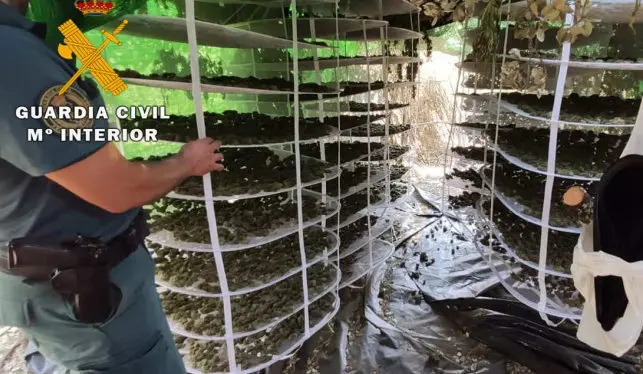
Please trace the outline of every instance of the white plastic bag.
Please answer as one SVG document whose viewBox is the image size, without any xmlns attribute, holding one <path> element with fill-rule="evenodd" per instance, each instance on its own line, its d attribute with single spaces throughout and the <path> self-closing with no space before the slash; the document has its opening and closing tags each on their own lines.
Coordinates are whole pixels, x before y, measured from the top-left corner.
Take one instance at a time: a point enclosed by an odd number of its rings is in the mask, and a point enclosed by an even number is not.
<svg viewBox="0 0 643 374">
<path fill-rule="evenodd" d="M 643 261 L 628 263 L 620 258 L 604 252 L 594 252 L 593 237 L 593 223 L 584 228 L 574 249 L 571 271 L 575 287 L 586 298 L 581 319 L 577 334 L 578 339 L 596 349 L 613 354 L 620 357 L 632 348 L 636 343 L 643 329 Z M 629 301 L 623 317 L 618 320 L 613 328 L 609 331 L 604 331 L 597 317 L 594 284 L 594 276 L 620 276 L 623 281 L 625 292 Z M 621 157 L 633 154 L 643 155 L 643 102 L 642 100 L 634 129 L 623 152 Z"/>
<path fill-rule="evenodd" d="M 632 348 L 637 341 L 643 329 L 643 290 L 641 286 L 643 279 L 643 261 L 628 263 L 620 258 L 604 252 L 594 252 L 593 243 L 593 225 L 591 224 L 585 227 L 574 250 L 573 259 L 571 270 L 575 286 L 585 299 L 585 302 L 580 324 L 577 333 L 577 338 L 596 349 L 613 354 L 620 357 Z M 624 315 L 609 332 L 604 331 L 597 318 L 594 288 L 594 276 L 622 276 L 625 292 L 629 301 Z"/>
</svg>

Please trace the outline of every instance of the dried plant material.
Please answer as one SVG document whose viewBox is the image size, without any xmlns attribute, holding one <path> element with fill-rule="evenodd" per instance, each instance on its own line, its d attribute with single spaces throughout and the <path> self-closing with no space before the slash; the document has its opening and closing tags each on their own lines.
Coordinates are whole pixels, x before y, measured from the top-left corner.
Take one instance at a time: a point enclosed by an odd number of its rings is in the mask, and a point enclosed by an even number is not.
<svg viewBox="0 0 643 374">
<path fill-rule="evenodd" d="M 517 30 L 513 36 L 517 39 L 536 39 L 543 43 L 545 36 L 545 31 L 552 25 L 562 25 L 558 30 L 556 37 L 559 43 L 573 43 L 580 37 L 586 37 L 590 36 L 593 30 L 593 25 L 588 15 L 590 8 L 590 0 L 575 0 L 573 9 L 566 0 L 553 0 L 550 2 L 544 3 L 538 0 L 529 0 L 527 10 L 523 16 L 516 24 Z M 574 17 L 573 22 L 569 25 L 565 25 L 566 14 L 574 13 Z M 635 16 L 641 0 L 637 0 L 631 22 L 635 22 Z M 542 8 L 539 7 L 544 4 Z"/>
<path fill-rule="evenodd" d="M 512 61 L 502 65 L 501 70 L 501 80 L 503 85 L 511 86 L 516 89 L 520 89 L 523 84 L 523 77 L 521 73 L 521 65 L 519 61 Z"/>
<path fill-rule="evenodd" d="M 480 17 L 480 24 L 479 28 L 480 32 L 476 34 L 473 43 L 473 51 L 471 55 L 475 61 L 488 61 L 494 58 L 497 44 L 499 39 L 499 32 L 500 12 L 501 0 L 488 0 Z"/>
<path fill-rule="evenodd" d="M 350 134 L 343 134 L 356 137 L 366 137 L 370 135 L 372 137 L 381 137 L 386 136 L 386 124 L 376 123 L 368 125 L 364 125 L 350 130 Z M 390 124 L 388 130 L 388 134 L 389 136 L 401 133 L 407 131 L 411 129 L 411 124 L 404 124 L 398 125 L 394 124 Z M 370 132 L 366 130 L 370 130 Z"/>
<path fill-rule="evenodd" d="M 201 76 L 201 84 L 261 89 L 279 91 L 292 91 L 294 87 L 293 82 L 280 78 L 262 78 L 250 77 L 244 78 L 232 76 Z M 138 71 L 130 69 L 124 70 L 117 70 L 118 75 L 123 78 L 130 78 L 156 80 L 176 82 L 191 82 L 191 75 L 180 76 L 173 73 L 165 73 L 159 74 L 155 73 L 147 75 L 139 73 Z M 300 90 L 323 94 L 327 94 L 334 93 L 334 89 L 323 85 L 319 85 L 312 83 L 304 83 L 299 85 Z M 317 95 L 312 95 L 311 100 Z"/>
<path fill-rule="evenodd" d="M 432 26 L 435 26 L 439 20 L 442 13 L 442 11 L 438 4 L 437 4 L 430 2 L 423 5 L 423 11 L 425 15 L 432 18 Z"/>
<path fill-rule="evenodd" d="M 514 39 L 528 39 L 530 40 L 535 38 L 542 43 L 545 39 L 545 34 L 549 29 L 549 23 L 545 21 L 538 21 L 524 22 L 525 21 L 516 23 L 516 28 L 514 34 Z"/>
<path fill-rule="evenodd" d="M 395 165 L 390 165 L 390 180 L 393 181 L 403 178 L 410 169 L 409 167 L 403 165 L 393 164 Z"/>
<path fill-rule="evenodd" d="M 573 175 L 596 178 L 601 176 L 604 170 L 620 156 L 630 135 L 619 135 L 603 133 L 596 133 L 592 131 L 570 130 L 559 130 L 556 158 L 556 173 L 566 175 Z M 549 128 L 525 128 L 509 125 L 501 127 L 497 139 L 498 147 L 521 162 L 528 164 L 542 171 L 547 169 L 549 134 Z M 479 161 L 484 161 L 484 153 L 481 147 L 455 147 L 451 149 L 463 157 Z M 487 139 L 495 139 L 495 126 L 490 124 L 488 130 L 483 130 Z M 486 160 L 494 159 L 490 150 Z M 576 183 L 568 187 L 581 184 Z"/>
<path fill-rule="evenodd" d="M 475 5 L 482 0 L 442 0 L 420 1 L 411 1 L 414 5 L 421 6 L 424 14 L 432 19 L 432 26 L 434 26 L 442 19 L 448 17 L 449 20 L 457 22 L 462 22 L 467 20 L 473 12 Z"/>
<path fill-rule="evenodd" d="M 368 154 L 368 143 L 354 142 L 342 142 L 341 145 L 338 143 L 325 143 L 325 151 L 326 161 L 332 164 L 345 163 L 357 160 L 361 158 L 365 158 Z M 319 144 L 306 144 L 300 146 L 300 150 L 301 154 L 311 157 L 319 158 L 321 150 Z M 370 147 L 371 155 L 374 156 L 376 152 L 384 148 L 384 144 L 373 142 L 371 142 Z M 338 147 L 341 147 L 341 154 L 337 155 L 339 151 Z"/>
<path fill-rule="evenodd" d="M 581 20 L 576 26 L 580 27 L 581 33 L 582 35 L 587 37 L 590 36 L 593 30 L 593 23 L 588 20 Z"/>
<path fill-rule="evenodd" d="M 536 0 L 530 0 L 528 1 L 529 5 L 528 7 L 529 11 L 524 15 L 527 17 L 531 18 L 532 16 L 537 18 L 540 13 L 539 9 L 538 8 L 538 4 Z"/>
<path fill-rule="evenodd" d="M 526 89 L 529 91 L 535 91 L 537 96 L 540 97 L 547 93 L 546 87 L 547 75 L 545 68 L 541 66 L 535 66 L 530 70 L 529 87 Z"/>
<path fill-rule="evenodd" d="M 614 96 L 601 96 L 597 95 L 587 96 L 582 96 L 574 93 L 564 98 L 561 113 L 561 120 L 568 121 L 588 123 L 621 124 L 634 123 L 637 115 L 640 104 L 640 99 L 625 99 Z M 546 97 L 540 98 L 535 95 L 530 95 L 515 93 L 509 93 L 503 95 L 502 99 L 517 106 L 530 114 L 542 117 L 550 117 L 553 105 L 554 95 L 547 95 Z"/>
<path fill-rule="evenodd" d="M 548 21 L 551 22 L 555 22 L 560 20 L 561 15 L 561 11 L 553 4 L 549 4 L 543 8 L 541 12 L 542 17 Z"/>
<path fill-rule="evenodd" d="M 253 292 L 230 297 L 233 319 L 234 332 L 239 333 L 249 332 L 263 327 L 278 318 L 284 317 L 296 310 L 303 303 L 303 292 L 302 273 L 297 273 L 269 287 Z M 225 327 L 223 317 L 223 300 L 219 297 L 199 297 L 169 291 L 161 294 L 161 301 L 165 311 L 169 318 L 186 331 L 196 334 L 222 337 L 225 333 Z M 306 274 L 308 281 L 308 292 L 311 299 L 328 292 L 337 278 L 337 271 L 335 267 L 323 264 L 317 264 L 308 268 Z"/>
<path fill-rule="evenodd" d="M 233 111 L 226 111 L 222 113 L 204 112 L 204 117 L 207 136 L 219 140 L 226 146 L 294 142 L 294 119 L 290 117 L 276 117 L 258 113 L 240 113 Z M 169 115 L 167 119 L 127 119 L 120 122 L 122 128 L 131 129 L 157 129 L 161 140 L 176 142 L 185 142 L 198 139 L 196 116 L 192 114 L 187 116 L 181 115 Z M 299 122 L 300 140 L 307 140 L 320 138 L 334 133 L 334 128 L 341 126 L 346 128 L 364 125 L 370 120 L 365 116 L 345 116 L 326 117 L 323 122 L 316 118 L 301 118 Z M 375 117 L 369 119 L 373 121 Z"/>
<path fill-rule="evenodd" d="M 214 203 L 218 221 L 217 228 L 221 244 L 229 244 L 246 243 L 249 238 L 269 236 L 275 230 L 281 228 L 297 219 L 297 199 L 291 199 L 287 193 L 253 199 L 241 200 L 231 203 L 224 201 L 218 201 Z M 209 226 L 204 202 L 168 198 L 164 198 L 155 203 L 150 210 L 150 226 L 153 232 L 166 230 L 172 232 L 176 240 L 195 243 L 210 243 Z M 304 219 L 307 221 L 329 213 L 331 210 L 314 197 L 305 194 L 302 199 Z"/>
<path fill-rule="evenodd" d="M 283 355 L 285 347 L 289 347 L 298 340 L 303 339 L 304 327 L 304 312 L 300 311 L 282 321 L 273 328 L 246 337 L 235 339 L 234 345 L 237 364 L 241 370 L 255 371 L 251 369 L 272 360 L 274 356 Z M 188 366 L 199 370 L 204 373 L 221 372 L 229 372 L 225 341 L 207 341 L 175 336 L 175 339 L 180 347 Z M 333 312 L 335 299 L 334 293 L 330 293 L 309 305 L 309 316 L 311 325 L 316 325 L 329 314 Z M 276 300 L 280 297 L 276 295 Z M 280 299 L 276 304 L 280 304 Z"/>
<path fill-rule="evenodd" d="M 350 248 L 352 244 L 365 235 L 368 235 L 369 221 L 371 227 L 375 225 L 378 221 L 379 217 L 372 215 L 368 216 L 365 216 L 359 219 L 352 223 L 340 228 L 339 230 L 340 246 L 340 253 L 344 252 Z"/>
<path fill-rule="evenodd" d="M 247 250 L 222 253 L 229 290 L 234 291 L 260 286 L 271 282 L 294 269 L 301 267 L 301 258 L 298 234 L 293 234 L 287 237 Z M 148 247 L 154 251 L 157 268 L 157 276 L 162 280 L 174 286 L 214 293 L 221 293 L 217 270 L 212 254 L 203 252 L 182 251 L 152 243 Z M 304 230 L 304 240 L 307 263 L 322 256 L 321 255 L 332 249 L 334 242 L 328 233 L 317 227 L 311 227 Z M 272 258 L 280 261 L 264 261 Z"/>
<path fill-rule="evenodd" d="M 292 154 L 286 156 L 280 155 L 268 148 L 258 148 L 227 148 L 221 149 L 225 162 L 225 171 L 212 175 L 212 186 L 214 196 L 229 196 L 274 191 L 295 187 L 297 182 L 296 165 L 296 156 Z M 331 165 L 315 158 L 301 158 L 301 182 L 311 182 L 322 178 L 331 172 Z M 190 177 L 173 190 L 180 194 L 195 196 L 203 196 L 203 177 Z M 147 161 L 159 161 L 173 155 L 169 154 L 164 156 L 154 156 L 147 158 Z M 137 158 L 132 161 L 143 160 Z"/>
<path fill-rule="evenodd" d="M 454 21 L 461 22 L 465 21 L 468 17 L 467 11 L 464 3 L 461 3 L 454 9 L 452 17 Z"/>
<path fill-rule="evenodd" d="M 366 182 L 369 175 L 369 167 L 367 162 L 361 162 L 343 168 L 340 177 L 326 182 L 326 194 L 331 196 L 336 197 L 338 193 L 338 189 L 341 188 L 341 193 L 345 194 L 350 192 L 355 193 L 367 188 Z M 371 181 L 372 183 L 374 178 L 381 176 L 385 173 L 385 169 L 372 166 L 370 169 L 370 175 Z M 309 187 L 309 189 L 320 192 L 322 191 L 322 187 L 320 184 Z M 344 215 L 344 211 L 342 209 L 342 215 Z"/>
<path fill-rule="evenodd" d="M 552 3 L 557 10 L 565 14 L 573 13 L 575 11 L 568 5 L 566 0 L 553 0 L 553 2 Z"/>
<path fill-rule="evenodd" d="M 516 90 L 534 92 L 539 96 L 547 93 L 546 89 L 547 73 L 544 67 L 525 63 L 518 61 L 512 61 L 502 65 L 501 72 L 501 82 L 504 87 L 509 87 Z"/>
<path fill-rule="evenodd" d="M 544 184 L 547 177 L 542 174 L 532 172 L 521 168 L 498 157 L 495 167 L 495 193 L 501 196 L 514 207 L 524 215 L 540 220 L 545 194 Z M 591 220 L 591 209 L 589 215 L 586 209 L 579 209 L 585 207 L 590 199 L 577 206 L 569 206 L 563 203 L 563 196 L 570 187 L 580 186 L 590 194 L 594 193 L 597 183 L 592 181 L 581 182 L 562 178 L 555 178 L 552 193 L 551 207 L 549 219 L 550 224 L 557 227 L 573 227 L 577 228 Z M 488 187 L 493 175 L 491 165 L 488 165 L 483 171 Z M 454 170 L 453 175 L 463 179 L 458 170 Z M 480 181 L 480 177 L 468 179 L 474 183 Z"/>
</svg>

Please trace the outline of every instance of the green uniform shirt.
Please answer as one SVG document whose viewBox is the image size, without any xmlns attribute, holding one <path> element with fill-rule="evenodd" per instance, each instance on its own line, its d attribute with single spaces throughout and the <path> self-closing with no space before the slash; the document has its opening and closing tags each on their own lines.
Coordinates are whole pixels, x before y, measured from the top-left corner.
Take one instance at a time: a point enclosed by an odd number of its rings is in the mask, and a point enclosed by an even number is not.
<svg viewBox="0 0 643 374">
<path fill-rule="evenodd" d="M 46 174 L 76 163 L 100 149 L 107 142 L 62 142 L 56 134 L 43 136 L 43 142 L 28 142 L 28 129 L 48 129 L 41 120 L 16 118 L 16 109 L 21 106 L 31 107 L 39 104 L 40 97 L 48 88 L 66 83 L 77 70 L 46 46 L 42 39 L 43 35 L 36 35 L 38 28 L 12 8 L 0 2 L 0 37 L 4 54 L 0 61 L 0 245 L 4 245 L 12 239 L 22 237 L 35 237 L 67 239 L 80 235 L 110 239 L 124 230 L 138 213 L 138 209 L 121 214 L 112 214 L 83 200 L 46 178 Z M 85 92 L 95 107 L 104 105 L 94 83 L 75 83 L 73 87 Z M 108 124 L 106 120 L 95 119 L 93 128 L 106 128 Z"/>
</svg>

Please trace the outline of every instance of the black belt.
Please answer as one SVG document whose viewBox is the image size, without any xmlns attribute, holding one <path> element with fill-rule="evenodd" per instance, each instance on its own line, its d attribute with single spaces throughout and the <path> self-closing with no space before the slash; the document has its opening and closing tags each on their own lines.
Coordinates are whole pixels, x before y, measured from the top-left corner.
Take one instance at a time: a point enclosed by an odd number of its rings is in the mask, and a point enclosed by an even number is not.
<svg viewBox="0 0 643 374">
<path fill-rule="evenodd" d="M 0 269 L 13 275 L 24 277 L 27 283 L 49 282 L 54 290 L 66 300 L 74 305 L 74 311 L 79 321 L 89 323 L 101 323 L 111 317 L 118 307 L 122 295 L 119 288 L 109 281 L 109 271 L 135 252 L 149 233 L 148 227 L 142 211 L 126 230 L 106 243 L 98 239 L 82 237 L 60 242 L 55 242 L 33 238 L 23 238 L 12 240 L 9 244 L 5 259 L 0 262 Z"/>
<path fill-rule="evenodd" d="M 23 238 L 12 240 L 6 248 L 0 250 L 0 269 L 14 275 L 22 275 L 19 269 L 23 267 L 49 267 L 42 262 L 50 262 L 53 268 L 72 266 L 77 266 L 85 260 L 92 260 L 110 267 L 114 267 L 124 260 L 138 248 L 149 234 L 149 229 L 143 212 L 137 215 L 128 228 L 104 244 L 100 240 L 81 237 L 73 239 L 56 242 L 34 238 Z M 15 252 L 22 246 L 28 246 L 39 252 L 39 258 L 20 258 Z M 66 259 L 70 255 L 78 260 Z"/>
</svg>

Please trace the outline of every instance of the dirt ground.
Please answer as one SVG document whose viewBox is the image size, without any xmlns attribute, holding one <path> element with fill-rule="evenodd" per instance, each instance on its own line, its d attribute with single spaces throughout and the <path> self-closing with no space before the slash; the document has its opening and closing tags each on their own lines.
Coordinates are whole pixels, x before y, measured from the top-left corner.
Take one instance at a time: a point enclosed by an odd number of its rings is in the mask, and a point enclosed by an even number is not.
<svg viewBox="0 0 643 374">
<path fill-rule="evenodd" d="M 0 373 L 7 374 L 29 374 L 24 364 L 23 355 L 27 342 L 19 330 L 7 327 L 0 327 Z"/>
</svg>

